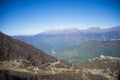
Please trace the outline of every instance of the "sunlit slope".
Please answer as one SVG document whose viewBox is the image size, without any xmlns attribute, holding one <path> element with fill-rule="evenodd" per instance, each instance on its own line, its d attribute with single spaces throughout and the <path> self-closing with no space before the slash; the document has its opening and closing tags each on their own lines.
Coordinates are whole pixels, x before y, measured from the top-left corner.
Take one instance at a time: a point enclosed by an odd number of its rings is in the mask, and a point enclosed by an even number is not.
<svg viewBox="0 0 120 80">
<path fill-rule="evenodd" d="M 92 40 L 94 41 L 90 41 L 83 43 L 83 44 L 71 47 L 69 50 L 63 52 L 57 53 L 59 54 L 54 54 L 55 56 L 61 59 L 66 60 L 72 63 L 83 63 L 89 59 L 100 56 L 101 55 L 111 56 L 120 57 L 120 40 L 112 40 L 104 41 L 100 41 Z"/>
</svg>

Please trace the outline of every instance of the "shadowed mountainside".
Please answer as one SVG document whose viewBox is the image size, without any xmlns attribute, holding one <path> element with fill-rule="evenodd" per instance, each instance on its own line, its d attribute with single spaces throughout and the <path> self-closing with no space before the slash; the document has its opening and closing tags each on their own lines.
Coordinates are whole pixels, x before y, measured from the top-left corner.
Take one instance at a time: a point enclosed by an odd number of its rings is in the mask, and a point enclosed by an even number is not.
<svg viewBox="0 0 120 80">
<path fill-rule="evenodd" d="M 50 63 L 58 61 L 57 59 L 49 55 L 44 52 L 29 45 L 21 41 L 14 39 L 13 39 L 10 37 L 0 32 L 0 59 L 1 61 L 13 59 L 24 59 L 30 61 L 32 65 L 36 65 L 39 66 L 43 64 Z"/>
</svg>

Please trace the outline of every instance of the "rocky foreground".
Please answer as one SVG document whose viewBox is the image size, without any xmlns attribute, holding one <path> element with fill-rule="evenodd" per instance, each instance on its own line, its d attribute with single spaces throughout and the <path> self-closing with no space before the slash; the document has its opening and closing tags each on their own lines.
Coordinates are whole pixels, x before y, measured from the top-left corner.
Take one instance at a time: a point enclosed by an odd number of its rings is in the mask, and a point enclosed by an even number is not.
<svg viewBox="0 0 120 80">
<path fill-rule="evenodd" d="M 119 70 L 120 72 L 120 60 L 118 59 L 113 59 L 105 57 L 106 58 L 100 58 L 92 59 L 87 63 L 78 68 L 78 67 L 71 66 L 70 68 L 64 67 L 61 68 L 61 67 L 64 63 L 60 61 L 58 61 L 53 63 L 47 64 L 49 63 L 39 66 L 39 67 L 31 65 L 29 61 L 21 59 L 17 59 L 6 61 L 0 62 L 0 80 L 119 80 L 120 75 Z"/>
</svg>

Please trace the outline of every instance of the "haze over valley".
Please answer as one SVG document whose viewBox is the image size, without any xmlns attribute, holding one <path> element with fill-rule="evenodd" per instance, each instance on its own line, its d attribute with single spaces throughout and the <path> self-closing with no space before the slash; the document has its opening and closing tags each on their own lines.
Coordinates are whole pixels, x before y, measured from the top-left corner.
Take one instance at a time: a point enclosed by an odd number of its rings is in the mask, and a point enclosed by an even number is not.
<svg viewBox="0 0 120 80">
<path fill-rule="evenodd" d="M 37 48 L 41 49 L 47 53 L 52 55 L 60 59 L 65 60 L 71 63 L 83 63 L 89 59 L 100 56 L 101 55 L 111 56 L 116 57 L 120 57 L 119 53 L 120 51 L 120 26 L 111 28 L 108 29 L 92 28 L 84 30 L 76 29 L 75 28 L 58 30 L 47 31 L 31 36 L 13 36 L 13 38 L 15 38 L 25 42 L 32 45 Z"/>
</svg>

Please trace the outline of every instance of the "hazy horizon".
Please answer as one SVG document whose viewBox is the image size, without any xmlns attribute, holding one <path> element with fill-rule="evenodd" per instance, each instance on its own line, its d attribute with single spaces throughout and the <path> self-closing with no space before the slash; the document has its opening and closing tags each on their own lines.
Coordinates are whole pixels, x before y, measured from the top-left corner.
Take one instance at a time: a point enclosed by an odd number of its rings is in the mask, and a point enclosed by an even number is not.
<svg viewBox="0 0 120 80">
<path fill-rule="evenodd" d="M 0 31 L 1 31 L 9 35 L 29 35 L 36 34 L 42 32 L 46 30 L 57 29 L 66 29 L 70 28 L 87 29 L 93 27 L 108 28 L 119 26 L 120 26 L 120 4 L 119 0 L 1 0 L 0 3 L 1 3 L 0 10 L 0 17 L 1 15 L 0 22 Z"/>
</svg>

